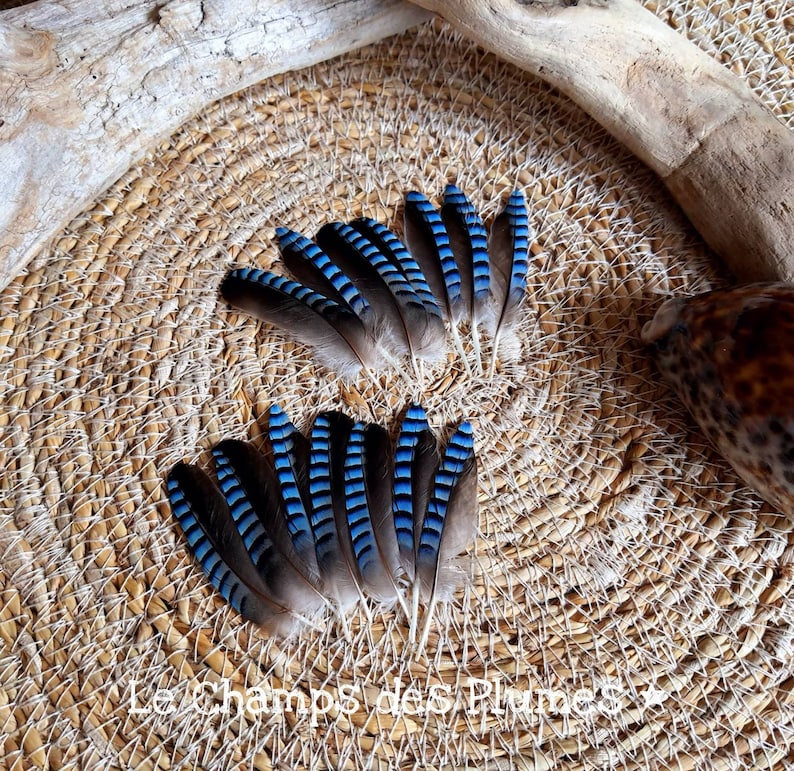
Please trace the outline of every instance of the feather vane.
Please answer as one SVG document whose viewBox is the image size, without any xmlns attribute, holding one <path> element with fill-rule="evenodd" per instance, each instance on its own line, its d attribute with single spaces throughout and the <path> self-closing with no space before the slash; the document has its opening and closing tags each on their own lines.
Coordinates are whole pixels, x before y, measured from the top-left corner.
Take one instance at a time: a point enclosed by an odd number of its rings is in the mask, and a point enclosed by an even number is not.
<svg viewBox="0 0 794 771">
<path fill-rule="evenodd" d="M 499 351 L 500 342 L 505 334 L 510 335 L 518 318 L 518 312 L 526 291 L 529 258 L 530 232 L 525 196 L 519 191 L 513 191 L 504 210 L 495 220 L 490 233 L 489 250 L 491 269 L 491 310 L 488 327 L 493 339 L 494 362 Z"/>
<path fill-rule="evenodd" d="M 353 283 L 319 246 L 301 234 L 286 228 L 281 227 L 275 230 L 284 263 L 295 277 L 304 284 L 317 292 L 346 305 L 362 320 L 370 313 L 370 305 Z"/>
<path fill-rule="evenodd" d="M 221 287 L 221 293 L 230 304 L 282 329 L 289 337 L 312 347 L 321 363 L 345 377 L 353 377 L 364 367 L 378 368 L 380 361 L 375 343 L 356 314 L 349 308 L 297 282 L 265 270 L 250 268 L 240 268 L 230 271 Z"/>
<path fill-rule="evenodd" d="M 443 458 L 434 477 L 433 490 L 422 527 L 416 554 L 416 580 L 414 584 L 414 608 L 420 592 L 427 605 L 426 618 L 420 648 L 424 645 L 435 605 L 440 600 L 447 599 L 462 574 L 454 559 L 471 543 L 476 533 L 478 516 L 478 505 L 476 491 L 476 458 L 471 424 L 465 420 L 458 427 L 448 442 Z"/>
</svg>

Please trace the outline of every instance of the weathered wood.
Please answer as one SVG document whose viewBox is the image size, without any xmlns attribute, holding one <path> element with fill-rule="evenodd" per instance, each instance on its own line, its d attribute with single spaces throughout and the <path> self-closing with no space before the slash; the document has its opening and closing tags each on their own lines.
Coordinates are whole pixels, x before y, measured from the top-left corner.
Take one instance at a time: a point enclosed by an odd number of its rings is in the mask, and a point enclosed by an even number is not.
<svg viewBox="0 0 794 771">
<path fill-rule="evenodd" d="M 411 4 L 387 0 L 205 0 L 44 0 L 0 13 L 0 287 L 5 286 L 42 245 L 143 154 L 208 103 L 272 75 L 313 64 L 403 30 L 430 17 L 428 13 Z"/>
<path fill-rule="evenodd" d="M 597 4 L 588 0 L 568 6 L 556 0 L 526 4 L 513 0 L 417 0 L 421 5 L 440 14 L 476 43 L 551 83 L 575 101 L 659 175 L 707 242 L 722 256 L 740 281 L 777 280 L 794 281 L 794 135 L 763 107 L 743 81 L 633 0 L 608 0 Z"/>
</svg>

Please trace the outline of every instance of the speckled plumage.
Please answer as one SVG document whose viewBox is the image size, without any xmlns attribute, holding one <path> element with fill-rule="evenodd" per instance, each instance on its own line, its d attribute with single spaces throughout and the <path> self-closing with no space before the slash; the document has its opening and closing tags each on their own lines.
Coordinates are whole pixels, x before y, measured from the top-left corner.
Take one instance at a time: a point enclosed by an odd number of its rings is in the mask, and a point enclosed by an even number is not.
<svg viewBox="0 0 794 771">
<path fill-rule="evenodd" d="M 659 367 L 716 448 L 730 463 L 743 480 L 783 513 L 794 516 L 794 286 L 782 284 L 757 284 L 720 290 L 689 298 L 675 298 L 664 303 L 642 331 L 643 341 L 652 346 Z"/>
</svg>

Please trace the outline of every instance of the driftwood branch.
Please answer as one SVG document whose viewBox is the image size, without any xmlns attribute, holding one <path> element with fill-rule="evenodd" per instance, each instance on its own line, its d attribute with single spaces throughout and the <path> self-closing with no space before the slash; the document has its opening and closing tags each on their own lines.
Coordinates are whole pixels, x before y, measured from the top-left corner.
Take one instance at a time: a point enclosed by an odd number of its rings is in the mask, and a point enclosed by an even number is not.
<svg viewBox="0 0 794 771">
<path fill-rule="evenodd" d="M 275 74 L 312 64 L 397 33 L 430 17 L 416 6 L 394 0 L 149 0 L 42 0 L 33 4 L 0 13 L 0 289 L 12 278 L 49 238 L 130 167 L 134 161 L 208 103 Z"/>
<path fill-rule="evenodd" d="M 794 135 L 763 107 L 743 81 L 677 33 L 634 0 L 606 0 L 598 4 L 585 0 L 574 6 L 536 0 L 528 5 L 514 0 L 417 0 L 425 7 L 438 13 L 478 44 L 551 83 L 569 96 L 658 174 L 704 238 L 724 259 L 737 278 L 746 281 L 781 279 L 794 282 Z"/>
</svg>

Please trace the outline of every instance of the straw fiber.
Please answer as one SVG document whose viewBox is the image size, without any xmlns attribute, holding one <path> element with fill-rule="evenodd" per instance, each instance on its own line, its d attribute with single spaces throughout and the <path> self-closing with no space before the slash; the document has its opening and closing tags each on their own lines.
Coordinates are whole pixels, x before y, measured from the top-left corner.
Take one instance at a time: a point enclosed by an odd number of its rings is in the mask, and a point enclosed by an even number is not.
<svg viewBox="0 0 794 771">
<path fill-rule="evenodd" d="M 79 217 L 2 293 L 0 447 L 2 510 L 0 517 L 0 766 L 15 769 L 528 768 L 786 768 L 793 744 L 794 526 L 760 501 L 709 448 L 639 344 L 639 330 L 664 297 L 722 286 L 728 280 L 656 178 L 568 100 L 435 23 L 314 68 L 272 79 L 214 105 L 142 160 Z M 262 439 L 257 419 L 277 400 L 304 430 L 320 409 L 338 409 L 392 428 L 408 399 L 420 399 L 439 433 L 460 417 L 472 418 L 480 460 L 480 533 L 472 554 L 472 579 L 435 622 L 424 654 L 413 660 L 405 654 L 406 623 L 391 610 L 350 616 L 348 639 L 335 621 L 288 641 L 268 639 L 223 602 L 191 558 L 165 500 L 163 476 L 180 459 L 208 464 L 208 448 L 223 437 Z M 371 215 L 399 229 L 403 192 L 417 188 L 437 201 L 447 181 L 457 181 L 490 220 L 516 185 L 526 192 L 535 229 L 519 359 L 500 367 L 494 378 L 466 373 L 455 353 L 420 381 L 395 371 L 345 385 L 313 363 L 310 351 L 223 305 L 217 287 L 231 265 L 279 266 L 273 231 L 278 224 L 311 234 L 328 220 Z M 794 127 L 792 9 L 787 3 L 670 0 L 653 5 L 655 12 L 746 79 L 783 121 Z"/>
</svg>

